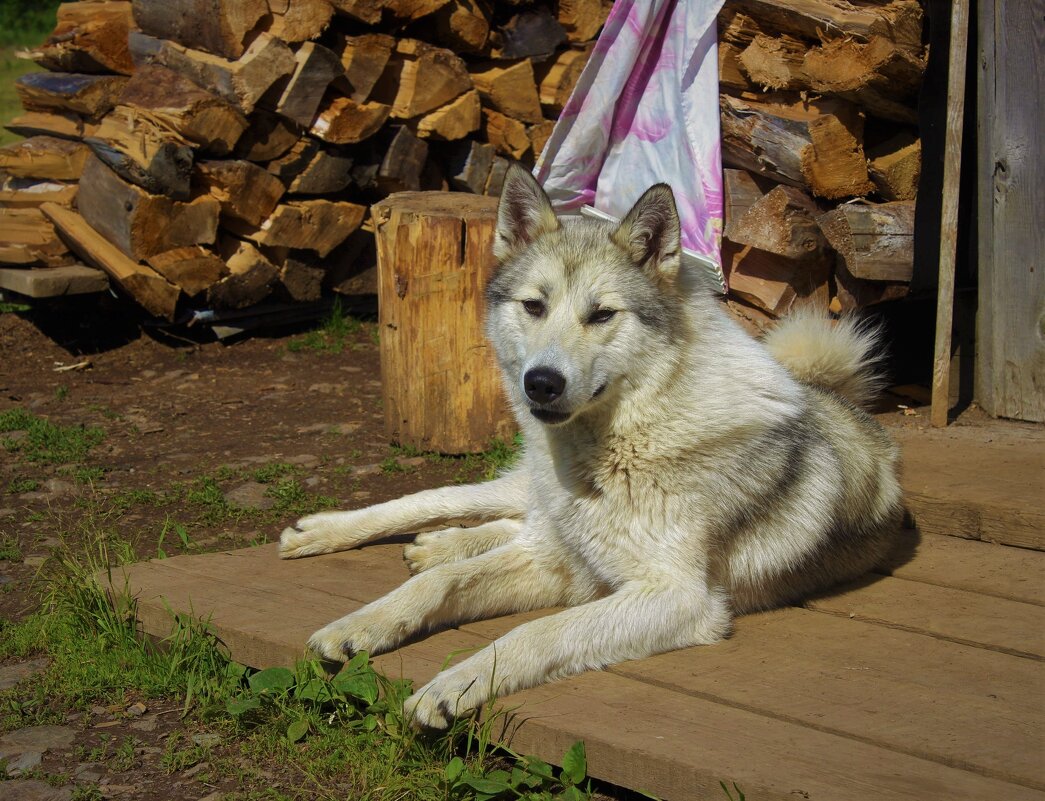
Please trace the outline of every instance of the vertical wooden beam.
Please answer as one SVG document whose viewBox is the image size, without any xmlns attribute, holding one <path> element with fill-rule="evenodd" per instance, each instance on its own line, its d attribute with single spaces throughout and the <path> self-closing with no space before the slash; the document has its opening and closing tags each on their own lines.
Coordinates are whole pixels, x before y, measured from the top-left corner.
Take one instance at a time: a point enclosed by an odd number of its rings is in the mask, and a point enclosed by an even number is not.
<svg viewBox="0 0 1045 801">
<path fill-rule="evenodd" d="M 935 349 L 930 420 L 933 426 L 946 427 L 949 407 L 950 358 L 958 219 L 962 140 L 964 111 L 966 55 L 967 49 L 969 0 L 955 0 L 952 7 L 949 55 L 948 92 L 946 122 L 947 127 L 944 163 L 943 192 L 940 231 L 940 254 Z"/>
</svg>

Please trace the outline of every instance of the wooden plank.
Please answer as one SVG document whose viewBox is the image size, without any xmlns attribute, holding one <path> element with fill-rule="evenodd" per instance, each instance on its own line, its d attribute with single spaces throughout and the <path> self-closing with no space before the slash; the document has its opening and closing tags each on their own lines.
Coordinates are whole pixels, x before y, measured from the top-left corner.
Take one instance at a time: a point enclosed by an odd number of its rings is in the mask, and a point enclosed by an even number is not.
<svg viewBox="0 0 1045 801">
<path fill-rule="evenodd" d="M 977 66 L 978 150 L 978 302 L 976 333 L 976 400 L 991 415 L 1039 422 L 1045 420 L 1045 347 L 1041 332 L 1041 300 L 1045 295 L 1045 273 L 1040 256 L 1045 250 L 1045 226 L 1041 225 L 1043 161 L 1040 141 L 1045 122 L 1045 112 L 1038 98 L 1043 94 L 1043 70 L 1026 66 L 1044 63 L 1045 21 L 1040 13 L 1027 14 L 1028 5 L 1018 0 L 998 0 L 977 5 L 979 25 Z"/>
<path fill-rule="evenodd" d="M 736 781 L 751 798 L 835 800 L 905 799 L 974 801 L 983 798 L 1042 799 L 1045 794 L 1026 787 L 876 745 L 863 737 L 837 736 L 819 723 L 809 725 L 709 697 L 652 684 L 642 675 L 644 666 L 664 657 L 623 666 L 637 676 L 593 672 L 503 699 L 504 708 L 519 707 L 503 735 L 515 749 L 554 761 L 577 739 L 585 740 L 591 775 L 622 785 L 654 792 L 667 800 L 715 796 L 719 780 Z M 182 557 L 127 566 L 127 589 L 138 596 L 138 613 L 148 633 L 164 636 L 171 630 L 168 608 L 207 617 L 236 659 L 259 667 L 290 663 L 299 656 L 306 636 L 315 628 L 393 587 L 405 577 L 400 545 L 382 545 L 315 559 L 279 562 L 271 545 L 222 554 Z M 375 661 L 384 674 L 424 681 L 435 673 L 449 651 L 480 645 L 518 623 L 520 616 L 443 631 Z M 678 653 L 686 661 L 681 673 L 703 672 L 706 656 L 731 645 L 735 649 L 725 668 L 715 670 L 716 677 L 729 685 L 728 664 L 751 663 L 747 671 L 759 674 L 761 684 L 772 680 L 777 671 L 765 669 L 762 638 L 747 636 L 743 627 L 732 642 Z M 815 681 L 806 681 L 802 691 L 813 714 L 824 710 Z M 819 666 L 849 676 L 846 646 L 860 640 L 852 636 L 839 646 L 841 661 Z M 853 692 L 844 705 L 874 706 L 874 702 Z M 814 613 L 790 610 L 781 614 L 830 619 Z M 920 678 L 931 694 L 933 670 Z M 866 624 L 837 621 L 838 625 L 875 629 Z M 284 600 L 290 594 L 296 602 L 288 606 Z"/>
<path fill-rule="evenodd" d="M 1045 656 L 1045 608 L 1038 605 L 986 596 L 947 587 L 894 578 L 869 576 L 850 586 L 810 600 L 804 604 L 807 609 L 914 632 L 961 644 L 987 648 L 1011 655 L 1041 659 Z"/>
<path fill-rule="evenodd" d="M 940 251 L 931 413 L 930 420 L 935 427 L 947 426 L 950 401 L 951 336 L 958 228 L 962 141 L 965 100 L 965 79 L 969 5 L 968 0 L 955 0 L 952 6 L 950 40 L 946 132 L 940 229 Z"/>
<path fill-rule="evenodd" d="M 78 264 L 57 267 L 29 269 L 0 268 L 0 289 L 12 291 L 31 298 L 49 298 L 69 295 L 101 292 L 108 289 L 109 283 L 104 272 Z"/>
</svg>

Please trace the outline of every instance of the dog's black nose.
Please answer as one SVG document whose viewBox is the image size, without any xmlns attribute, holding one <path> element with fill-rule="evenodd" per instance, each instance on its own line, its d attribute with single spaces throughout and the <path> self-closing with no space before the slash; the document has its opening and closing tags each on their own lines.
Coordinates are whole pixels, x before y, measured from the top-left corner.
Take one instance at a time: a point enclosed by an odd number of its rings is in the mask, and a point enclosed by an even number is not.
<svg viewBox="0 0 1045 801">
<path fill-rule="evenodd" d="M 566 385 L 566 378 L 553 369 L 541 367 L 532 369 L 526 372 L 524 376 L 524 387 L 527 397 L 534 402 L 542 404 L 550 403 L 562 395 Z"/>
</svg>

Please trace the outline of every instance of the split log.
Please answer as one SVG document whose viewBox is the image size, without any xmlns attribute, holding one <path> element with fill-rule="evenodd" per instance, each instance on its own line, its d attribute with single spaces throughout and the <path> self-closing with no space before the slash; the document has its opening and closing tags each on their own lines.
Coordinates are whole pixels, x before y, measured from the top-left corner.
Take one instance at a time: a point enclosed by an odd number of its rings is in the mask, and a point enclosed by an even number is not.
<svg viewBox="0 0 1045 801">
<path fill-rule="evenodd" d="M 471 89 L 472 82 L 464 62 L 453 52 L 412 39 L 399 40 L 387 66 L 372 92 L 371 99 L 392 105 L 391 116 L 400 119 L 411 119 L 433 111 Z"/>
<path fill-rule="evenodd" d="M 722 249 L 723 268 L 728 277 L 729 293 L 776 317 L 786 314 L 803 298 L 816 298 L 821 310 L 826 310 L 828 277 L 830 272 L 830 260 L 821 251 L 803 259 L 792 259 L 725 240 Z"/>
<path fill-rule="evenodd" d="M 449 0 L 383 0 L 383 5 L 398 22 L 408 22 L 429 16 L 439 10 L 449 2 Z"/>
<path fill-rule="evenodd" d="M 753 37 L 750 43 L 738 55 L 738 65 L 748 82 L 756 85 L 763 89 L 779 90 L 808 88 L 809 80 L 804 70 L 804 61 L 809 48 L 805 42 L 785 35 L 776 35 L 772 36 L 759 33 Z"/>
<path fill-rule="evenodd" d="M 28 111 L 52 111 L 77 113 L 89 118 L 96 119 L 109 112 L 115 104 L 117 98 L 128 79 L 123 76 L 101 75 L 86 75 L 50 72 L 35 72 L 20 76 L 15 83 L 17 93 L 24 109 Z"/>
<path fill-rule="evenodd" d="M 810 197 L 795 187 L 778 185 L 763 196 L 754 201 L 741 217 L 731 221 L 729 238 L 736 243 L 793 259 L 807 257 L 824 249 L 826 243 L 816 219 L 821 211 Z"/>
<path fill-rule="evenodd" d="M 495 265 L 491 250 L 496 220 L 496 200 L 488 197 L 450 193 L 403 193 L 386 198 L 372 208 L 379 261 L 379 327 L 386 434 L 393 440 L 425 450 L 453 453 L 484 450 L 493 437 L 509 438 L 515 430 L 503 397 L 498 374 L 482 329 L 483 288 Z"/>
<path fill-rule="evenodd" d="M 872 190 L 862 146 L 863 118 L 857 109 L 845 101 L 831 98 L 794 102 L 779 96 L 767 96 L 768 103 L 722 95 L 720 101 L 724 165 L 752 170 L 788 185 L 809 187 L 815 195 L 831 199 L 864 195 Z"/>
<path fill-rule="evenodd" d="M 921 171 L 921 141 L 908 132 L 902 132 L 873 148 L 868 149 L 869 173 L 878 193 L 886 200 L 912 200 L 916 197 Z"/>
<path fill-rule="evenodd" d="M 420 188 L 421 176 L 428 153 L 428 144 L 414 136 L 406 126 L 400 126 L 394 134 L 376 174 L 376 182 L 379 189 L 385 194 L 401 191 L 415 191 Z"/>
<path fill-rule="evenodd" d="M 438 11 L 433 18 L 435 25 L 435 35 L 438 41 L 455 52 L 480 53 L 486 45 L 490 32 L 489 20 L 478 0 L 451 0 Z"/>
<path fill-rule="evenodd" d="M 104 272 L 77 263 L 66 265 L 41 269 L 0 269 L 0 288 L 31 298 L 50 298 L 107 291 L 110 283 Z"/>
<path fill-rule="evenodd" d="M 310 126 L 329 85 L 337 78 L 345 74 L 339 57 L 331 50 L 313 42 L 305 42 L 295 54 L 296 68 L 275 107 L 276 112 L 306 128 Z"/>
<path fill-rule="evenodd" d="M 229 274 L 207 289 L 206 297 L 208 304 L 217 309 L 228 308 L 243 308 L 260 302 L 270 295 L 278 276 L 278 268 L 250 243 L 230 237 L 223 237 L 219 245 L 219 252 L 225 263 Z"/>
<path fill-rule="evenodd" d="M 898 201 L 884 204 L 851 203 L 843 205 L 819 217 L 819 224 L 831 245 L 838 253 L 839 260 L 854 278 L 879 281 L 910 281 L 913 273 L 914 252 L 913 245 L 915 201 Z"/>
<path fill-rule="evenodd" d="M 454 148 L 448 161 L 447 177 L 450 185 L 459 190 L 482 195 L 487 183 L 494 159 L 494 146 L 469 139 L 460 143 Z"/>
<path fill-rule="evenodd" d="M 389 116 L 392 107 L 385 104 L 367 101 L 358 102 L 349 97 L 335 96 L 325 103 L 312 122 L 309 132 L 327 143 L 341 145 L 357 143 L 372 136 L 378 132 Z"/>
<path fill-rule="evenodd" d="M 9 265 L 55 267 L 71 264 L 74 260 L 68 249 L 58 236 L 51 221 L 37 208 L 14 209 L 10 208 L 0 208 L 0 263 Z"/>
<path fill-rule="evenodd" d="M 86 129 L 83 118 L 73 113 L 28 111 L 5 123 L 4 127 L 17 135 L 27 138 L 40 135 L 78 140 L 83 138 Z"/>
<path fill-rule="evenodd" d="M 536 80 L 539 84 L 539 102 L 546 113 L 550 116 L 557 116 L 562 110 L 569 98 L 591 54 L 592 46 L 565 50 L 542 65 L 535 65 Z"/>
<path fill-rule="evenodd" d="M 490 64 L 474 68 L 471 73 L 472 80 L 484 103 L 499 112 L 522 122 L 537 123 L 543 121 L 540 99 L 538 95 L 533 68 L 530 60 L 524 59 L 507 66 Z"/>
<path fill-rule="evenodd" d="M 396 40 L 389 35 L 377 33 L 343 37 L 341 45 L 341 62 L 348 82 L 351 88 L 350 98 L 360 103 L 367 101 L 386 68 L 396 47 Z"/>
<path fill-rule="evenodd" d="M 198 161 L 193 178 L 193 189 L 198 192 L 205 192 L 220 203 L 222 220 L 237 220 L 252 226 L 258 226 L 271 215 L 285 191 L 284 184 L 279 178 L 260 167 L 245 160 Z"/>
<path fill-rule="evenodd" d="M 330 0 L 336 13 L 344 15 L 363 23 L 374 24 L 381 22 L 384 4 L 383 0 Z"/>
<path fill-rule="evenodd" d="M 904 298 L 909 294 L 910 286 L 908 282 L 877 281 L 857 278 L 851 274 L 842 259 L 838 258 L 835 266 L 834 279 L 836 295 L 831 302 L 831 309 L 836 313 L 846 313 L 860 310 L 872 305 Z"/>
<path fill-rule="evenodd" d="M 483 116 L 482 136 L 485 140 L 495 147 L 497 152 L 516 160 L 520 159 L 529 152 L 532 144 L 525 124 L 518 120 L 484 107 Z"/>
<path fill-rule="evenodd" d="M 85 145 L 76 141 L 48 136 L 36 136 L 0 148 L 0 172 L 13 177 L 55 181 L 78 180 L 90 151 Z"/>
<path fill-rule="evenodd" d="M 288 192 L 292 194 L 319 195 L 340 192 L 350 185 L 352 181 L 353 158 L 336 150 L 318 148 L 296 176 L 292 179 L 287 187 Z"/>
<path fill-rule="evenodd" d="M 204 291 L 217 282 L 228 273 L 225 261 L 210 250 L 199 246 L 187 246 L 152 255 L 146 259 L 147 263 L 158 273 L 178 287 L 188 296 L 192 297 Z"/>
<path fill-rule="evenodd" d="M 180 73 L 162 66 L 150 65 L 143 67 L 129 80 L 119 98 L 120 105 L 131 107 L 141 116 L 153 121 L 156 125 L 171 129 L 186 139 L 197 144 L 208 154 L 225 155 L 231 152 L 248 125 L 246 118 L 227 101 L 201 88 Z"/>
<path fill-rule="evenodd" d="M 245 114 L 252 112 L 258 102 L 273 85 L 286 79 L 295 71 L 296 63 L 293 51 L 282 41 L 266 33 L 260 34 L 238 60 L 233 61 L 201 51 L 187 48 L 173 42 L 153 38 L 133 31 L 130 37 L 130 48 L 137 64 L 155 63 L 165 66 L 185 76 L 199 86 L 228 101 Z"/>
<path fill-rule="evenodd" d="M 119 177 L 93 155 L 86 163 L 81 180 L 77 204 L 80 213 L 91 226 L 125 254 L 135 260 L 141 260 L 157 253 L 187 245 L 212 243 L 215 238 L 220 207 L 216 200 L 205 196 L 183 203 L 161 195 L 153 195 Z"/>
<path fill-rule="evenodd" d="M 374 237 L 372 232 L 360 229 L 326 257 L 323 262 L 326 268 L 324 279 L 324 286 L 333 291 L 345 295 L 377 295 L 377 270 Z"/>
<path fill-rule="evenodd" d="M 564 29 L 570 42 L 587 42 L 596 38 L 609 13 L 609 6 L 604 5 L 601 0 L 559 0 L 557 7 L 558 20 Z"/>
<path fill-rule="evenodd" d="M 30 208 L 39 207 L 44 203 L 53 203 L 63 206 L 70 206 L 75 200 L 79 187 L 77 183 L 67 183 L 8 177 L 4 178 L 0 177 L 0 208 Z"/>
<path fill-rule="evenodd" d="M 290 43 L 298 43 L 316 39 L 326 30 L 334 14 L 334 9 L 328 0 L 267 0 L 272 17 L 272 22 L 268 29 L 268 33 Z"/>
<path fill-rule="evenodd" d="M 450 102 L 419 118 L 416 124 L 416 135 L 423 139 L 458 140 L 479 129 L 482 120 L 480 96 L 476 90 L 470 90 Z"/>
<path fill-rule="evenodd" d="M 499 157 L 495 157 L 488 177 L 484 188 L 483 193 L 490 196 L 500 196 L 507 171 L 511 163 L 506 159 Z"/>
<path fill-rule="evenodd" d="M 287 153 L 302 136 L 296 125 L 277 114 L 256 108 L 250 115 L 247 129 L 238 142 L 235 149 L 235 156 L 254 162 L 266 162 L 280 157 Z"/>
<path fill-rule="evenodd" d="M 313 250 L 323 258 L 361 225 L 366 210 L 364 206 L 347 202 L 317 200 L 293 201 L 278 205 L 272 214 L 257 229 L 229 226 L 235 231 L 261 246 Z"/>
<path fill-rule="evenodd" d="M 718 49 L 719 81 L 720 87 L 726 88 L 733 91 L 743 92 L 755 89 L 754 85 L 748 79 L 741 67 L 739 58 L 742 51 L 734 45 L 720 40 Z"/>
<path fill-rule="evenodd" d="M 546 121 L 528 127 L 527 132 L 528 137 L 532 145 L 532 150 L 534 159 L 539 158 L 547 142 L 550 138 L 553 132 L 555 126 L 555 122 L 546 120 Z"/>
<path fill-rule="evenodd" d="M 244 54 L 246 42 L 269 12 L 266 0 L 133 0 L 134 19 L 139 29 L 145 34 L 174 41 L 184 46 L 232 59 L 238 58 Z"/>
<path fill-rule="evenodd" d="M 179 290 L 151 268 L 137 263 L 122 252 L 75 211 L 50 203 L 45 203 L 41 208 L 73 250 L 87 262 L 103 270 L 138 303 L 153 315 L 173 321 Z M 108 169 L 99 164 L 100 169 Z"/>
<path fill-rule="evenodd" d="M 132 3 L 121 0 L 112 0 L 107 2 L 68 2 L 58 6 L 56 27 L 42 46 L 29 52 L 33 60 L 50 71 L 74 73 L 115 73 L 130 75 L 135 69 L 128 48 L 128 33 L 133 26 Z"/>
<path fill-rule="evenodd" d="M 775 183 L 769 179 L 756 175 L 744 170 L 725 168 L 723 172 L 723 202 L 724 222 L 723 237 L 736 241 L 733 235 L 733 228 L 751 206 L 774 187 Z"/>
<path fill-rule="evenodd" d="M 505 24 L 499 27 L 498 32 L 489 40 L 496 45 L 491 48 L 490 56 L 495 59 L 541 59 L 552 55 L 567 39 L 567 33 L 563 27 L 547 8 L 538 7 L 531 10 L 525 10 L 515 15 Z"/>
<path fill-rule="evenodd" d="M 285 259 L 279 267 L 278 278 L 278 288 L 289 302 L 306 302 L 318 300 L 322 295 L 323 282 L 326 275 L 326 269 L 321 265 L 310 259 L 297 256 L 290 256 Z"/>
</svg>

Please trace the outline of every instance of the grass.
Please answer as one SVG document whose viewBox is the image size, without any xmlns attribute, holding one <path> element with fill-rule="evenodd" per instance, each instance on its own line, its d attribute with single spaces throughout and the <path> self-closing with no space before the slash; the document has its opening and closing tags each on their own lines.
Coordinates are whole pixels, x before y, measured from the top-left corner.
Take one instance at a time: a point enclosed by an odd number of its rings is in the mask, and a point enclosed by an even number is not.
<svg viewBox="0 0 1045 801">
<path fill-rule="evenodd" d="M 55 464 L 63 464 L 82 461 L 91 449 L 104 439 L 104 431 L 97 427 L 56 425 L 23 409 L 16 408 L 0 413 L 0 447 L 9 452 L 16 453 L 27 461 Z M 2 436 L 16 432 L 22 432 L 20 436 Z"/>
<path fill-rule="evenodd" d="M 348 346 L 350 341 L 362 328 L 362 323 L 354 317 L 344 314 L 339 299 L 335 299 L 332 309 L 328 317 L 316 328 L 299 337 L 290 340 L 287 345 L 288 351 L 295 353 L 306 351 L 339 354 Z"/>
</svg>

